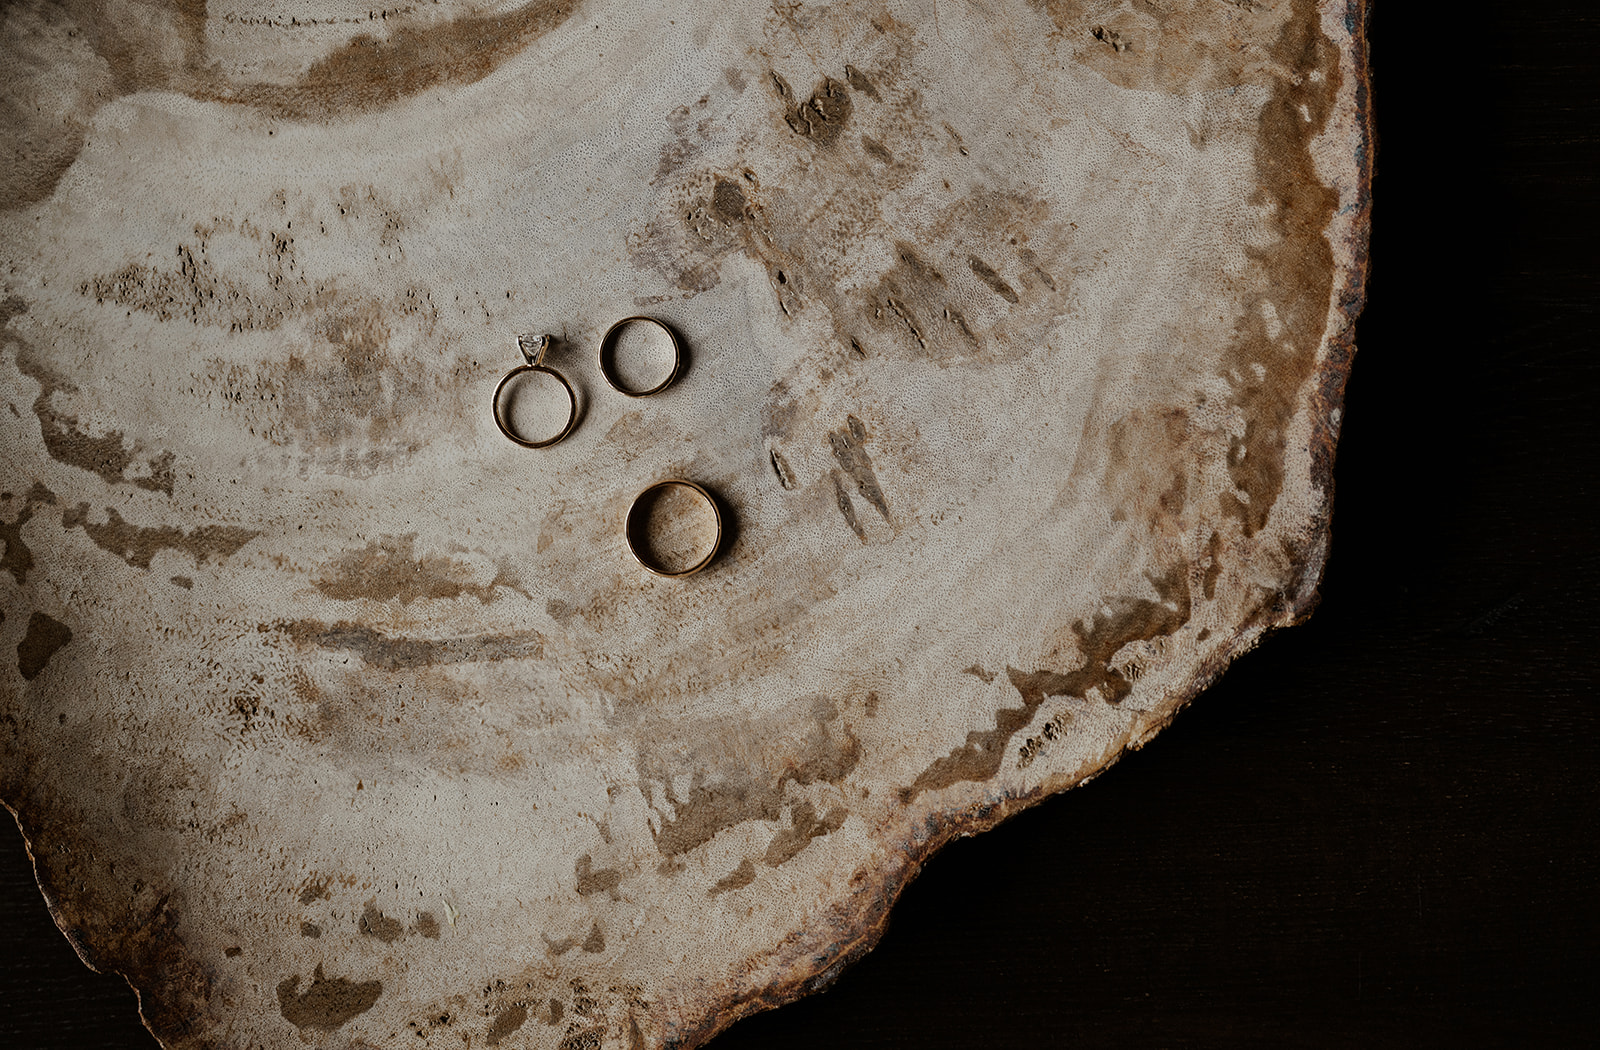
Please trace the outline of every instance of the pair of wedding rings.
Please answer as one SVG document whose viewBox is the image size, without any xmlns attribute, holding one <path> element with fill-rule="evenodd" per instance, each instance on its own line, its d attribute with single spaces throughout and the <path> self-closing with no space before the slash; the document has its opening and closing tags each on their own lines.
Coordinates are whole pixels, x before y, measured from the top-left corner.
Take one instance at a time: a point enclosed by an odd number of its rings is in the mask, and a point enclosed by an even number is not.
<svg viewBox="0 0 1600 1050">
<path fill-rule="evenodd" d="M 493 401 L 494 420 L 501 433 L 514 443 L 527 448 L 542 448 L 552 446 L 567 437 L 576 426 L 578 414 L 577 395 L 563 374 L 543 363 L 553 339 L 545 334 L 536 339 L 530 336 L 518 337 L 518 345 L 526 363 L 513 369 L 504 376 L 495 390 Z M 662 321 L 646 316 L 631 316 L 614 323 L 601 338 L 599 350 L 599 363 L 602 374 L 610 385 L 625 396 L 640 398 L 660 393 L 675 381 L 681 369 L 683 349 L 675 331 Z M 553 437 L 535 440 L 517 433 L 507 415 L 508 394 L 518 379 L 534 373 L 548 375 L 557 380 L 567 396 L 569 408 L 565 424 Z M 672 349 L 672 366 L 666 378 L 649 389 L 634 389 L 627 386 L 617 373 L 614 354 L 617 337 L 626 326 L 637 323 L 653 325 L 667 335 Z"/>
<path fill-rule="evenodd" d="M 717 500 L 702 486 L 686 479 L 671 478 L 646 487 L 634 500 L 625 519 L 624 534 L 630 553 L 643 568 L 658 576 L 676 578 L 692 575 L 708 565 L 719 549 L 723 532 L 722 512 Z M 565 376 L 543 362 L 553 340 L 548 334 L 535 338 L 523 336 L 517 342 L 526 364 L 512 369 L 499 383 L 493 397 L 493 418 L 502 435 L 525 448 L 545 448 L 566 438 L 576 426 L 578 416 L 577 395 Z M 676 380 L 682 366 L 682 346 L 675 331 L 662 321 L 642 315 L 624 318 L 611 326 L 601 338 L 599 349 L 600 370 L 608 383 L 620 393 L 639 399 L 662 392 Z M 566 393 L 569 409 L 565 423 L 556 435 L 535 441 L 516 432 L 507 415 L 507 396 L 518 379 L 536 373 L 552 376 Z M 617 337 L 625 327 L 636 322 L 654 326 L 666 334 L 673 350 L 672 366 L 666 378 L 646 390 L 627 387 L 616 369 L 615 354 Z M 650 518 L 658 505 L 682 494 L 676 490 L 685 490 L 710 510 L 715 526 L 710 544 L 689 545 L 687 549 L 665 549 L 650 540 Z"/>
</svg>

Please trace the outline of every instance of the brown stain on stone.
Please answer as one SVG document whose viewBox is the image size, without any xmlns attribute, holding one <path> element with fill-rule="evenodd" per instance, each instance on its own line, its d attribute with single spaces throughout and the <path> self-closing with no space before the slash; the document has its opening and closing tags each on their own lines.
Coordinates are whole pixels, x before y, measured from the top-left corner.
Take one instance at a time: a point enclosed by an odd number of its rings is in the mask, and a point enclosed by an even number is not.
<svg viewBox="0 0 1600 1050">
<path fill-rule="evenodd" d="M 867 75 L 853 65 L 846 63 L 845 68 L 846 78 L 850 86 L 866 95 L 875 101 L 880 101 L 881 97 L 875 85 Z"/>
<path fill-rule="evenodd" d="M 495 600 L 497 586 L 510 584 L 503 574 L 486 584 L 475 584 L 471 566 L 440 555 L 417 555 L 415 549 L 416 533 L 397 536 L 383 536 L 360 549 L 348 551 L 330 560 L 313 584 L 326 596 L 344 601 L 363 599 L 381 602 L 399 601 L 403 606 L 419 599 L 450 600 L 466 595 L 487 604 Z"/>
<path fill-rule="evenodd" d="M 793 395 L 789 383 L 783 379 L 774 383 L 766 400 L 762 406 L 762 436 L 766 438 L 783 438 L 798 424 L 815 414 L 819 404 L 819 398 L 813 393 L 797 397 Z"/>
<path fill-rule="evenodd" d="M 714 897 L 720 894 L 744 887 L 755 880 L 757 871 L 749 857 L 743 858 L 733 872 L 716 882 L 708 892 L 708 896 Z"/>
<path fill-rule="evenodd" d="M 173 490 L 175 454 L 169 451 L 148 454 L 116 429 L 96 436 L 80 428 L 78 417 L 55 407 L 55 396 L 75 393 L 79 388 L 53 369 L 31 344 L 9 331 L 4 331 L 4 340 L 15 347 L 17 369 L 40 385 L 31 409 L 40 422 L 42 440 L 49 455 L 57 461 L 94 473 L 110 484 L 126 484 L 171 495 Z M 27 311 L 27 303 L 13 295 L 0 310 L 0 332 L 12 318 Z"/>
<path fill-rule="evenodd" d="M 80 123 L 63 121 L 56 123 L 35 119 L 21 106 L 15 105 L 9 92 L 4 95 L 5 107 L 0 113 L 0 140 L 13 144 L 20 156 L 0 174 L 0 209 L 22 208 L 50 198 L 62 177 L 79 155 L 86 139 L 85 129 Z"/>
<path fill-rule="evenodd" d="M 1112 521 L 1143 522 L 1150 532 L 1177 535 L 1187 526 L 1188 494 L 1191 474 L 1202 457 L 1190 452 L 1191 420 L 1186 409 L 1168 408 L 1137 409 L 1108 427 L 1104 438 L 1105 464 L 1101 484 L 1107 498 Z"/>
<path fill-rule="evenodd" d="M 220 398 L 227 416 L 257 439 L 276 446 L 300 445 L 303 455 L 322 470 L 365 477 L 422 448 L 430 438 L 429 429 L 408 425 L 417 414 L 440 416 L 473 364 L 463 357 L 443 369 L 414 354 L 391 354 L 395 326 L 408 326 L 405 337 L 437 342 L 438 309 L 427 289 L 406 288 L 384 301 L 344 294 L 330 281 L 313 281 L 298 262 L 293 224 L 274 227 L 221 215 L 199 224 L 173 249 L 172 264 L 138 261 L 79 283 L 78 291 L 96 303 L 141 311 L 163 322 L 217 327 L 233 332 L 285 329 L 284 352 L 247 363 L 213 360 L 199 376 L 205 398 Z M 57 395 L 76 389 L 23 346 L 18 355 L 42 387 L 36 406 L 51 453 L 116 481 L 172 492 L 173 455 L 125 449 L 122 435 L 87 436 L 78 430 L 75 418 L 56 407 Z M 426 205 L 390 200 L 370 187 L 350 184 L 325 204 L 337 208 L 341 221 L 365 227 L 388 251 L 402 253 L 408 214 Z"/>
<path fill-rule="evenodd" d="M 7 144 L 7 162 L 0 170 L 0 208 L 21 208 L 50 198 L 59 180 L 79 155 L 95 110 L 118 93 L 113 72 L 81 28 L 68 4 L 6 4 L 0 21 L 7 31 L 0 40 L 0 142 Z"/>
<path fill-rule="evenodd" d="M 1264 29 L 1278 15 L 1271 5 L 1212 0 L 1163 0 L 1161 4 L 1115 0 L 1030 0 L 1047 14 L 1059 31 L 1063 51 L 1118 86 L 1178 94 L 1222 89 L 1259 80 L 1272 56 L 1259 42 Z"/>
<path fill-rule="evenodd" d="M 604 1042 L 605 1028 L 598 1026 L 575 1031 L 565 1036 L 558 1045 L 557 1050 L 603 1050 Z"/>
<path fill-rule="evenodd" d="M 403 936 L 405 931 L 402 923 L 383 914 L 370 902 L 366 905 L 358 923 L 359 932 L 364 936 L 373 937 L 385 943 L 391 943 Z"/>
<path fill-rule="evenodd" d="M 603 932 L 598 922 L 591 924 L 591 929 L 580 945 L 581 950 L 591 955 L 605 951 L 606 942 Z"/>
<path fill-rule="evenodd" d="M 561 25 L 579 5 L 578 0 L 537 0 L 513 11 L 467 16 L 436 24 L 403 25 L 383 39 L 368 35 L 356 36 L 334 52 L 316 61 L 295 84 L 256 83 L 239 87 L 222 86 L 190 92 L 203 99 L 247 104 L 283 120 L 328 122 L 346 115 L 378 111 L 435 88 L 467 86 L 483 79 L 544 34 Z"/>
<path fill-rule="evenodd" d="M 23 678 L 30 681 L 38 677 L 53 656 L 72 639 L 72 631 L 63 623 L 46 614 L 35 611 L 30 617 L 25 634 L 17 648 L 18 671 Z"/>
<path fill-rule="evenodd" d="M 218 230 L 196 230 L 195 242 L 179 242 L 173 251 L 172 265 L 130 263 L 117 270 L 86 279 L 78 285 L 79 294 L 99 305 L 112 304 L 147 314 L 162 322 L 187 322 L 193 325 L 223 328 L 230 332 L 277 329 L 297 306 L 293 235 L 287 231 L 251 230 L 252 239 L 261 243 L 262 272 L 236 276 L 221 272 L 213 262 L 207 246 Z"/>
<path fill-rule="evenodd" d="M 438 940 L 441 935 L 441 926 L 431 912 L 424 911 L 419 914 L 411 930 L 427 939 Z"/>
<path fill-rule="evenodd" d="M 741 723 L 724 723 L 712 734 L 707 727 L 683 726 L 674 731 L 663 726 L 639 755 L 641 789 L 653 807 L 658 787 L 671 812 L 661 812 L 654 844 L 663 857 L 680 856 L 712 840 L 719 833 L 750 820 L 778 821 L 787 803 L 787 786 L 841 781 L 860 761 L 861 745 L 830 700 L 796 701 L 797 709 Z M 673 783 L 684 774 L 690 779 L 686 795 L 679 795 Z"/>
<path fill-rule="evenodd" d="M 662 192 L 663 212 L 629 236 L 630 260 L 640 269 L 655 270 L 689 296 L 718 285 L 724 257 L 739 252 L 765 266 L 776 306 L 788 318 L 818 306 L 826 312 L 835 337 L 828 353 L 865 361 L 869 344 L 876 356 L 911 357 L 939 364 L 1022 356 L 1040 346 L 1045 331 L 1071 310 L 1063 281 L 1010 287 L 1017 301 L 994 300 L 989 287 L 965 265 L 974 242 L 1030 251 L 1037 270 L 1063 272 L 1095 263 L 1073 254 L 1073 225 L 1053 218 L 1030 184 L 1008 185 L 1002 158 L 990 158 L 990 183 L 929 192 L 918 176 L 946 147 L 924 98 L 906 84 L 865 78 L 859 71 L 841 81 L 828 76 L 819 92 L 840 110 L 853 90 L 876 104 L 851 107 L 848 125 L 864 149 L 816 148 L 816 137 L 846 126 L 844 120 L 814 121 L 781 74 L 772 77 L 779 125 L 803 132 L 797 141 L 806 157 L 783 178 L 742 168 L 679 173 Z M 886 69 L 908 65 L 918 46 L 914 32 L 897 25 L 881 41 Z M 943 271 L 950 262 L 960 266 L 960 275 Z"/>
<path fill-rule="evenodd" d="M 1290 73 L 1279 79 L 1258 120 L 1255 166 L 1260 190 L 1256 205 L 1270 205 L 1278 238 L 1273 244 L 1247 249 L 1260 297 L 1247 305 L 1223 368 L 1246 420 L 1244 437 L 1233 440 L 1227 469 L 1246 498 L 1224 497 L 1249 536 L 1263 527 L 1282 489 L 1287 431 L 1300 402 L 1300 391 L 1312 374 L 1328 325 L 1337 264 L 1326 232 L 1339 205 L 1338 190 L 1323 184 L 1310 148 L 1324 128 L 1336 104 L 1342 75 L 1337 47 L 1323 34 L 1315 0 L 1292 0 L 1291 15 L 1271 49 L 1271 57 Z M 1270 302 L 1279 330 L 1270 332 L 1263 305 Z M 1259 377 L 1253 364 L 1266 367 Z"/>
<path fill-rule="evenodd" d="M 958 304 L 963 292 L 929 257 L 952 254 L 959 242 L 974 235 L 1011 240 L 1032 236 L 1052 260 L 1065 250 L 1069 238 L 1054 228 L 1044 203 L 1012 193 L 981 192 L 944 205 L 915 244 L 903 237 L 883 246 L 888 230 L 879 219 L 885 200 L 910 184 L 901 169 L 914 169 L 917 157 L 896 152 L 876 135 L 867 147 L 882 166 L 834 171 L 831 162 L 814 164 L 807 172 L 805 185 L 742 190 L 744 205 L 737 215 L 689 200 L 684 207 L 687 237 L 659 222 L 636 240 L 635 265 L 658 267 L 687 291 L 714 285 L 721 256 L 739 250 L 765 264 L 779 308 L 792 317 L 816 302 L 829 313 L 841 355 L 863 361 L 868 343 L 899 354 L 944 364 L 1000 354 L 1015 356 L 1028 339 L 996 345 L 989 336 L 1000 333 L 1001 315 L 975 322 Z M 1065 294 L 1049 281 L 1027 296 L 1011 288 L 1020 309 L 1013 323 L 1031 333 L 1052 320 L 1065 306 Z M 853 292 L 840 291 L 839 275 L 877 257 L 888 246 L 889 265 L 857 279 Z M 973 275 L 973 285 L 993 290 Z"/>
<path fill-rule="evenodd" d="M 317 925 L 308 921 L 302 921 L 300 925 L 300 936 L 308 938 L 319 938 L 322 934 L 322 929 Z"/>
<path fill-rule="evenodd" d="M 294 696 L 279 719 L 286 733 L 317 746 L 385 761 L 401 761 L 427 766 L 448 777 L 481 776 L 501 778 L 513 775 L 526 760 L 512 734 L 496 720 L 464 717 L 482 696 L 470 675 L 451 674 L 448 668 L 408 668 L 384 675 L 352 658 L 309 661 L 302 665 L 291 663 L 285 676 Z M 550 709 L 539 705 L 540 720 L 551 719 Z"/>
<path fill-rule="evenodd" d="M 1210 537 L 1202 563 L 1204 570 L 1202 581 L 1202 593 L 1207 600 L 1215 598 L 1216 585 L 1222 570 L 1223 547 L 1220 535 L 1214 531 Z M 1205 634 L 1203 632 L 1199 640 L 1204 640 Z"/>
<path fill-rule="evenodd" d="M 805 102 L 799 102 L 792 88 L 780 74 L 773 72 L 771 76 L 775 90 L 784 107 L 783 120 L 791 131 L 822 146 L 833 145 L 849 120 L 854 107 L 845 84 L 830 77 L 824 78 Z"/>
<path fill-rule="evenodd" d="M 16 317 L 27 313 L 29 308 L 27 301 L 16 295 L 7 295 L 4 299 L 0 299 L 0 335 L 8 344 L 17 338 L 14 334 L 8 331 L 11 320 Z"/>
<path fill-rule="evenodd" d="M 148 570 L 155 555 L 163 550 L 178 550 L 192 555 L 197 563 L 226 559 L 262 533 L 257 530 L 222 525 L 202 526 L 187 531 L 174 526 L 140 527 L 124 521 L 114 508 L 107 508 L 108 521 L 100 525 L 89 520 L 87 504 L 82 503 L 63 512 L 63 527 L 68 530 L 80 527 L 97 546 L 121 558 L 131 566 Z"/>
<path fill-rule="evenodd" d="M 282 629 L 299 644 L 310 644 L 324 649 L 356 653 L 366 665 L 385 671 L 396 671 L 454 664 L 540 658 L 544 654 L 544 635 L 531 631 L 438 639 L 391 637 L 359 623 L 342 621 L 329 625 L 308 619 L 283 625 Z"/>
<path fill-rule="evenodd" d="M 861 420 L 852 414 L 847 416 L 846 425 L 829 433 L 829 442 L 834 456 L 840 467 L 854 482 L 857 492 L 875 508 L 886 523 L 892 524 L 886 499 L 873 467 L 872 461 L 864 446 L 869 435 Z M 858 536 L 865 538 L 860 529 L 856 529 Z"/>
<path fill-rule="evenodd" d="M 1233 280 L 1233 295 L 1243 308 L 1218 366 L 1244 424 L 1243 435 L 1231 435 L 1225 464 L 1236 490 L 1219 498 L 1221 512 L 1237 519 L 1246 538 L 1263 529 L 1283 489 L 1288 436 L 1329 327 L 1337 265 L 1327 233 L 1340 201 L 1338 189 L 1324 185 L 1312 154 L 1312 142 L 1327 127 L 1343 78 L 1337 49 L 1322 31 L 1316 0 L 1287 0 L 1279 4 L 1205 5 L 1184 0 L 1161 8 L 1121 8 L 1122 15 L 1106 14 L 1107 4 L 1052 2 L 1045 5 L 1064 31 L 1098 17 L 1133 45 L 1118 54 L 1098 43 L 1098 51 L 1078 58 L 1124 87 L 1168 91 L 1250 84 L 1270 88 L 1253 136 L 1256 188 L 1249 204 L 1265 216 L 1272 233 L 1246 246 L 1247 270 Z M 1104 479 L 1117 505 L 1113 516 L 1148 515 L 1154 528 L 1178 529 L 1191 480 L 1183 447 L 1187 421 L 1177 409 L 1160 418 L 1146 414 L 1114 424 L 1106 435 L 1111 464 Z M 1159 34 L 1172 45 L 1145 46 Z"/>
<path fill-rule="evenodd" d="M 765 864 L 771 867 L 777 867 L 792 859 L 802 851 L 816 838 L 828 835 L 842 826 L 849 812 L 842 807 L 832 807 L 825 816 L 819 818 L 813 805 L 808 800 L 798 799 L 791 804 L 791 827 L 779 831 L 771 840 L 763 858 Z"/>
<path fill-rule="evenodd" d="M 711 201 L 713 214 L 726 223 L 730 223 L 742 220 L 746 215 L 747 201 L 742 190 L 734 180 L 719 178 L 715 181 Z"/>
<path fill-rule="evenodd" d="M 276 380 L 285 414 L 293 419 L 298 430 L 328 440 L 363 438 L 375 444 L 390 444 L 397 439 L 393 432 L 402 418 L 417 410 L 428 389 L 427 377 L 416 366 L 400 366 L 389 357 L 390 328 L 381 306 L 369 302 L 359 307 L 321 316 L 316 325 L 317 334 L 330 352 L 316 361 L 292 355 Z"/>
<path fill-rule="evenodd" d="M 301 979 L 298 975 L 283 980 L 277 985 L 276 992 L 282 1016 L 300 1029 L 335 1030 L 351 1019 L 371 1009 L 382 994 L 381 981 L 353 982 L 346 978 L 326 978 L 320 963 L 315 968 L 311 983 L 304 992 L 297 992 Z"/>
<path fill-rule="evenodd" d="M 485 1036 L 486 1043 L 490 1046 L 496 1046 L 504 1039 L 522 1027 L 528 1016 L 527 1004 L 518 1003 L 497 1012 Z"/>
<path fill-rule="evenodd" d="M 861 542 L 865 543 L 867 539 L 866 531 L 855 512 L 852 500 L 846 488 L 841 472 L 835 468 L 829 473 L 833 485 L 836 505 L 848 526 Z"/>
<path fill-rule="evenodd" d="M 176 245 L 176 268 L 137 263 L 81 283 L 79 291 L 100 304 L 110 303 L 150 313 L 160 321 L 224 327 L 231 332 L 278 328 L 293 319 L 309 316 L 310 342 L 285 341 L 290 349 L 282 359 L 264 359 L 251 363 L 207 361 L 205 397 L 219 397 L 227 414 L 259 440 L 281 446 L 297 442 L 318 467 L 337 473 L 364 476 L 423 446 L 427 437 L 401 422 L 448 397 L 460 374 L 436 374 L 417 358 L 393 359 L 388 350 L 391 324 L 403 319 L 418 326 L 420 336 L 430 337 L 438 314 L 425 290 L 407 289 L 388 303 L 342 297 L 323 282 L 311 283 L 295 257 L 295 232 L 222 217 L 195 226 L 193 237 Z M 340 190 L 338 209 L 367 222 L 367 210 L 386 217 L 382 238 L 388 236 L 397 206 L 347 185 Z M 170 491 L 171 462 L 153 458 L 149 478 Z M 225 276 L 212 261 L 213 256 L 262 259 L 261 266 L 234 265 Z M 102 441 L 101 459 L 116 452 Z"/>
<path fill-rule="evenodd" d="M 1118 703 L 1132 691 L 1132 683 L 1109 661 L 1127 643 L 1170 635 L 1189 620 L 1190 609 L 1186 566 L 1179 566 L 1162 578 L 1150 578 L 1161 600 L 1121 596 L 1107 601 L 1103 609 L 1070 628 L 1083 662 L 1078 669 L 1064 673 L 1049 671 L 1024 672 L 1007 667 L 1007 677 L 1022 699 L 1022 707 L 999 709 L 993 729 L 968 732 L 966 743 L 931 763 L 899 796 L 907 804 L 923 792 L 943 789 L 961 781 L 986 781 L 998 773 L 1011 737 L 1031 723 L 1040 705 L 1050 696 L 1096 697 L 1105 702 Z"/>
<path fill-rule="evenodd" d="M 37 506 L 55 504 L 54 494 L 40 483 L 34 482 L 26 495 L 15 519 L 10 522 L 0 521 L 0 539 L 5 545 L 4 555 L 0 555 L 0 568 L 10 572 L 18 584 L 24 583 L 34 563 L 32 552 L 22 536 L 22 529 L 33 517 Z"/>
<path fill-rule="evenodd" d="M 1052 292 L 1058 291 L 1055 277 L 1040 265 L 1038 254 L 1031 249 L 1019 249 L 1017 254 L 1020 261 L 1029 268 L 1029 272 Z"/>
<path fill-rule="evenodd" d="M 798 485 L 793 469 L 786 458 L 776 447 L 769 450 L 769 458 L 774 473 L 783 489 L 793 491 Z"/>
<path fill-rule="evenodd" d="M 120 95 L 147 90 L 183 90 L 193 77 L 201 75 L 206 62 L 205 48 L 207 0 L 143 0 L 139 4 L 139 17 L 130 17 L 124 8 L 91 0 L 76 2 L 69 1 L 61 6 L 71 14 L 74 32 L 84 38 L 110 69 L 113 84 L 103 102 Z"/>
<path fill-rule="evenodd" d="M 298 893 L 298 899 L 301 904 L 308 904 L 320 899 L 330 899 L 330 880 L 323 879 L 310 882 Z"/>
<path fill-rule="evenodd" d="M 968 258 L 969 268 L 996 294 L 1010 303 L 1018 303 L 1020 298 L 1012 286 L 991 266 L 975 254 Z"/>
<path fill-rule="evenodd" d="M 575 862 L 576 892 L 581 896 L 588 896 L 598 893 L 606 893 L 614 898 L 622 877 L 618 869 L 610 868 L 595 870 L 591 854 L 584 854 Z"/>
<path fill-rule="evenodd" d="M 343 297 L 325 288 L 302 287 L 303 275 L 291 273 L 281 279 L 270 265 L 266 272 L 240 280 L 252 288 L 265 284 L 266 292 L 251 294 L 257 316 L 224 311 L 218 315 L 241 327 L 303 318 L 307 324 L 290 326 L 291 333 L 306 330 L 308 337 L 285 336 L 286 353 L 250 363 L 210 361 L 204 378 L 211 394 L 222 399 L 226 413 L 260 440 L 278 447 L 297 447 L 308 464 L 332 473 L 363 478 L 385 470 L 424 447 L 438 432 L 458 423 L 462 414 L 453 411 L 463 383 L 475 374 L 471 359 L 448 360 L 391 350 L 399 325 L 408 327 L 402 338 L 438 344 L 438 311 L 428 291 L 410 288 L 388 300 Z M 405 206 L 345 186 L 341 213 L 369 206 L 392 223 Z M 291 251 L 293 231 L 283 231 Z"/>
<path fill-rule="evenodd" d="M 1108 46 L 1117 54 L 1132 49 L 1132 43 L 1124 39 L 1123 35 L 1115 30 L 1109 29 L 1102 25 L 1094 25 L 1090 31 L 1090 35 Z"/>
<path fill-rule="evenodd" d="M 885 164 L 894 165 L 894 155 L 882 142 L 867 135 L 862 135 L 861 140 L 863 151 L 869 156 Z"/>
<path fill-rule="evenodd" d="M 930 351 L 930 338 L 936 338 L 931 327 L 931 318 L 940 310 L 945 320 L 949 320 L 950 305 L 940 305 L 950 284 L 939 270 L 925 261 L 914 246 L 904 240 L 894 245 L 895 264 L 880 278 L 877 298 L 881 305 L 874 314 L 885 321 L 892 330 L 902 326 L 924 354 Z M 888 308 L 886 318 L 882 305 Z"/>
</svg>

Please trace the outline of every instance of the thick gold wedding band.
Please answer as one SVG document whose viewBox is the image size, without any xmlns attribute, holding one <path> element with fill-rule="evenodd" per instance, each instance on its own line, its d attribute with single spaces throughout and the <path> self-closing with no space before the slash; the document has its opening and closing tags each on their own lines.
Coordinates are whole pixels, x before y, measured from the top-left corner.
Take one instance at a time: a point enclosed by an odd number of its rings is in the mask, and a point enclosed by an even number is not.
<svg viewBox="0 0 1600 1050">
<path fill-rule="evenodd" d="M 658 576 L 673 578 L 687 577 L 699 571 L 711 562 L 719 550 L 723 532 L 723 520 L 718 502 L 707 489 L 697 483 L 685 479 L 673 478 L 651 485 L 638 494 L 629 509 L 625 524 L 625 536 L 630 552 L 643 568 Z M 649 506 L 648 496 L 673 486 L 679 486 L 692 490 L 711 508 L 715 520 L 716 532 L 709 551 L 695 563 L 684 569 L 672 571 L 654 561 L 641 540 L 640 531 L 644 523 L 641 519 L 641 511 Z"/>
<path fill-rule="evenodd" d="M 672 384 L 678 376 L 682 362 L 682 347 L 676 332 L 667 324 L 655 318 L 641 315 L 622 318 L 611 326 L 602 337 L 599 348 L 599 363 L 603 376 L 612 387 L 627 396 L 638 398 L 649 396 L 660 392 Z M 623 385 L 616 374 L 613 361 L 616 337 L 621 329 L 632 323 L 641 323 L 653 325 L 665 332 L 671 342 L 673 354 L 672 368 L 666 378 L 655 386 L 645 390 L 632 390 Z"/>
<path fill-rule="evenodd" d="M 577 398 L 572 386 L 562 374 L 542 363 L 545 354 L 551 342 L 551 337 L 547 335 L 540 338 L 535 345 L 530 346 L 531 339 L 519 339 L 519 347 L 528 363 L 513 369 L 504 376 L 495 390 L 492 403 L 494 421 L 502 434 L 515 443 L 525 448 L 544 448 L 563 440 L 574 428 L 577 416 Z M 512 430 L 506 418 L 502 399 L 510 384 L 519 376 L 531 372 L 544 373 L 552 376 L 562 385 L 569 399 L 569 414 L 565 424 L 556 436 L 536 441 L 527 439 Z"/>
</svg>

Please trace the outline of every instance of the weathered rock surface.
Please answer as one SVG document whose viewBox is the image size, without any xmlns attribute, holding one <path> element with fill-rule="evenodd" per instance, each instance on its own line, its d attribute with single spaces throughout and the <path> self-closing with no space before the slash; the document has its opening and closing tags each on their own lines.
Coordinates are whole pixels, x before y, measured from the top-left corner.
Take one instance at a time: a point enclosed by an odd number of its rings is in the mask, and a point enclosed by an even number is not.
<svg viewBox="0 0 1600 1050">
<path fill-rule="evenodd" d="M 0 792 L 23 824 L 56 919 L 89 963 L 129 975 L 151 1028 L 169 1048 L 694 1045 L 741 1015 L 817 988 L 870 947 L 898 890 L 939 845 L 1091 776 L 1155 732 L 1234 656 L 1309 610 L 1327 547 L 1331 460 L 1366 252 L 1367 124 L 1361 3 L 1273 0 L 645 4 L 538 0 L 524 6 L 85 0 L 0 11 L 5 138 L 21 159 L 3 174 L 0 522 Z M 621 523 L 635 492 L 668 475 L 699 479 L 722 499 L 730 527 L 718 561 L 684 581 L 650 577 L 627 554 Z M 526 330 L 561 333 L 550 359 L 580 390 L 582 418 L 571 439 L 534 453 L 497 433 L 488 399 Z M 593 348 L 614 319 L 644 311 L 683 332 L 691 359 L 674 388 L 636 403 L 604 386 Z"/>
</svg>

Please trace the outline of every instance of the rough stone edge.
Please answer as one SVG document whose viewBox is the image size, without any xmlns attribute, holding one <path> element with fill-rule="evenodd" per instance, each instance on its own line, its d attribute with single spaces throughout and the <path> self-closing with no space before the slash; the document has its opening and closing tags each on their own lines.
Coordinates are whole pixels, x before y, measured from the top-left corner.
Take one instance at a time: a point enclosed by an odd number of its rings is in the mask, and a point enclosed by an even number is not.
<svg viewBox="0 0 1600 1050">
<path fill-rule="evenodd" d="M 97 965 L 91 949 L 78 934 L 58 905 L 57 896 L 47 884 L 34 851 L 34 838 L 25 824 L 21 811 L 3 798 L 0 804 L 11 816 L 22 838 L 23 845 L 35 880 L 52 921 L 84 966 L 94 972 L 120 977 L 129 987 L 135 998 L 137 1015 L 141 1025 L 162 1048 L 167 1045 L 153 1029 L 146 1014 L 144 994 L 129 974 L 122 969 L 111 965 Z"/>
</svg>

